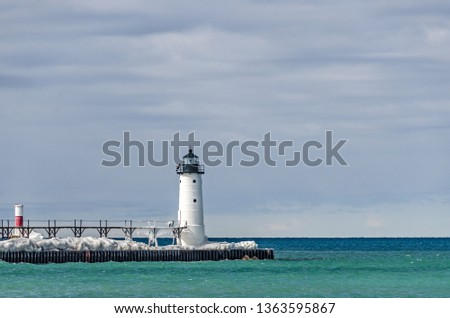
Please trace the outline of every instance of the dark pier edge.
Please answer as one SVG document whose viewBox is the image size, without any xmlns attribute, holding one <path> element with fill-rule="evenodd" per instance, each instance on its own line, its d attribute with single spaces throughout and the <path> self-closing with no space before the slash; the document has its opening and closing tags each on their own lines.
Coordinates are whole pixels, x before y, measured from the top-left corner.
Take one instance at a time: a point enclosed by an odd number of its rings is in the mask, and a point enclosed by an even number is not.
<svg viewBox="0 0 450 318">
<path fill-rule="evenodd" d="M 17 251 L 0 252 L 0 261 L 15 263 L 25 263 L 42 264 L 51 263 L 84 262 L 91 263 L 115 261 L 116 262 L 146 262 L 179 261 L 183 262 L 198 261 L 212 261 L 229 260 L 250 259 L 269 260 L 274 259 L 274 253 L 273 249 L 251 249 L 247 250 L 241 249 L 219 250 L 148 250 L 126 251 L 46 251 L 37 252 Z"/>
</svg>

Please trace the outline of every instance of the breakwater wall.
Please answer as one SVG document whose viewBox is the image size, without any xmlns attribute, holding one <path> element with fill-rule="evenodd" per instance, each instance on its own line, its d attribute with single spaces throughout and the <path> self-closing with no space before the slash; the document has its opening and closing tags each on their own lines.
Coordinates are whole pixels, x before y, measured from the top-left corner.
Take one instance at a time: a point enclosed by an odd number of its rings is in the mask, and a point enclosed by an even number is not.
<svg viewBox="0 0 450 318">
<path fill-rule="evenodd" d="M 114 261 L 115 262 L 162 262 L 179 261 L 183 262 L 198 261 L 215 261 L 226 260 L 249 259 L 274 259 L 274 254 L 273 249 L 250 249 L 246 250 L 242 249 L 218 250 L 175 250 L 145 250 L 113 251 L 42 251 L 38 252 L 14 251 L 0 252 L 0 261 L 15 263 L 26 263 L 41 264 L 52 263 L 83 262 L 90 263 Z"/>
</svg>

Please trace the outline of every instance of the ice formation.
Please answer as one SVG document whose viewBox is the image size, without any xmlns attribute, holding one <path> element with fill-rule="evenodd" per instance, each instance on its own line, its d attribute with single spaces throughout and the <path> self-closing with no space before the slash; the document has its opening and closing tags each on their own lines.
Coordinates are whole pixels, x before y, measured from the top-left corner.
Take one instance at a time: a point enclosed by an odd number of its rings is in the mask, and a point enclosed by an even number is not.
<svg viewBox="0 0 450 318">
<path fill-rule="evenodd" d="M 130 240 L 115 240 L 107 238 L 84 237 L 78 238 L 74 237 L 56 238 L 45 239 L 40 233 L 32 232 L 29 238 L 16 238 L 3 241 L 0 241 L 0 252 L 15 251 L 82 251 L 89 250 L 108 251 L 141 250 L 168 249 L 196 249 L 193 247 L 184 247 L 173 245 L 154 247 L 143 243 Z M 223 250 L 232 249 L 255 249 L 259 246 L 253 241 L 245 241 L 236 243 L 222 242 L 208 242 L 197 248 L 200 249 Z"/>
</svg>

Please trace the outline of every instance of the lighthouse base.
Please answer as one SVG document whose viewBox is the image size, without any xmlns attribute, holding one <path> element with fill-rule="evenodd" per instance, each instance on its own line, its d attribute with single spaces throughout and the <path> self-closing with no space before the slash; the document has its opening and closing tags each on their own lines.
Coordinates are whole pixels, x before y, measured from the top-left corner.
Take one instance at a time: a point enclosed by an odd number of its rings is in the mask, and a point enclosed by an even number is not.
<svg viewBox="0 0 450 318">
<path fill-rule="evenodd" d="M 181 246 L 191 246 L 196 247 L 200 246 L 206 242 L 207 242 L 207 239 L 205 235 L 204 225 L 188 225 L 186 229 L 185 230 L 181 232 L 180 242 L 179 242 Z"/>
</svg>

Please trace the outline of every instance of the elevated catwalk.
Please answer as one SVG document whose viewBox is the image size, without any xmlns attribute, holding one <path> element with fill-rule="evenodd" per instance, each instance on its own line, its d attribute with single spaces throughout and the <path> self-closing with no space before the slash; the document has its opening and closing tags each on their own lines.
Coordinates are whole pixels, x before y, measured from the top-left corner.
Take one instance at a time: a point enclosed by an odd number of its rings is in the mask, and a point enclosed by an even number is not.
<svg viewBox="0 0 450 318">
<path fill-rule="evenodd" d="M 42 230 L 46 232 L 48 238 L 56 237 L 60 231 L 70 231 L 74 237 L 81 237 L 87 230 L 94 230 L 98 233 L 99 237 L 107 237 L 112 230 L 116 230 L 121 231 L 126 238 L 132 238 L 136 231 L 140 232 L 140 236 L 143 237 L 151 234 L 155 239 L 160 233 L 172 235 L 175 238 L 179 238 L 182 231 L 186 228 L 186 224 L 181 224 L 175 221 L 137 221 L 129 220 L 119 221 L 97 220 L 29 220 L 25 222 L 19 227 L 14 225 L 14 222 L 10 220 L 0 220 L 0 231 L 2 240 L 11 238 L 16 236 L 23 237 L 29 237 L 31 232 L 35 230 Z"/>
<path fill-rule="evenodd" d="M 175 249 L 173 250 L 156 250 L 134 251 L 48 251 L 36 252 L 16 251 L 0 252 L 0 261 L 15 263 L 26 263 L 41 264 L 52 263 L 83 262 L 90 263 L 114 261 L 115 262 L 128 262 L 132 261 L 139 262 L 156 262 L 179 261 L 183 262 L 200 261 L 212 261 L 248 259 L 270 260 L 274 258 L 273 249 L 251 249 L 247 250 L 243 249 L 217 250 L 191 250 Z"/>
</svg>

